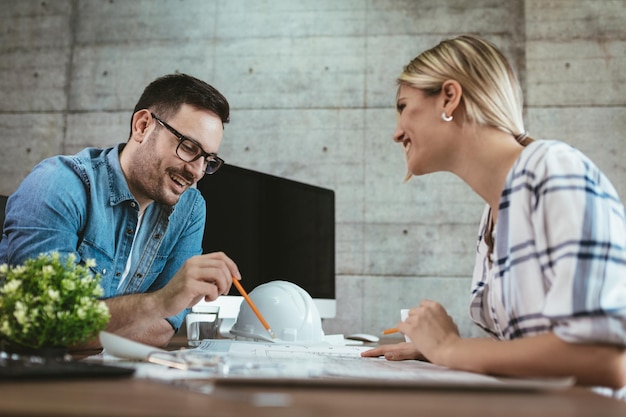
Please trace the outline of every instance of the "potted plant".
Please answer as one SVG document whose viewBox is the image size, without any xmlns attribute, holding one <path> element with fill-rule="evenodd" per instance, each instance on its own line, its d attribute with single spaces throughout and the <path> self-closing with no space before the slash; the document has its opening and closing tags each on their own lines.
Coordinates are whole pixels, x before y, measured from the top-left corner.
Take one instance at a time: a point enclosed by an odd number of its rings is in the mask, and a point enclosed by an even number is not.
<svg viewBox="0 0 626 417">
<path fill-rule="evenodd" d="M 0 265 L 0 338 L 3 342 L 3 350 L 17 349 L 32 354 L 37 350 L 50 348 L 63 349 L 82 343 L 96 336 L 100 330 L 104 329 L 110 317 L 107 305 L 100 298 L 104 293 L 99 284 L 100 276 L 92 273 L 90 268 L 96 264 L 93 260 L 87 260 L 84 265 L 76 263 L 76 255 L 61 256 L 57 251 L 49 254 L 42 254 L 34 258 L 26 260 L 23 265 L 10 267 L 6 264 Z"/>
</svg>

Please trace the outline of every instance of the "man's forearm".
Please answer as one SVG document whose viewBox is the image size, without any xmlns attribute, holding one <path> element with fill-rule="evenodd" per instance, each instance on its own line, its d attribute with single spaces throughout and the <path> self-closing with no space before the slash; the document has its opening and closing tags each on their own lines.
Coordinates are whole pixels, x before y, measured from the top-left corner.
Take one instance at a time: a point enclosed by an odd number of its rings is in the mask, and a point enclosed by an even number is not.
<svg viewBox="0 0 626 417">
<path fill-rule="evenodd" d="M 144 294 L 138 294 L 126 295 L 112 298 L 105 300 L 108 306 L 111 314 L 111 318 L 107 326 L 107 331 L 112 332 L 124 337 L 144 343 L 157 346 L 162 346 L 166 345 L 174 334 L 174 330 L 171 325 L 167 322 L 156 301 L 153 293 L 148 293 Z"/>
<path fill-rule="evenodd" d="M 146 294 L 135 294 L 116 297 L 105 300 L 110 312 L 110 319 L 106 331 L 143 343 L 155 346 L 166 346 L 175 332 L 173 328 L 157 307 L 151 293 Z M 101 345 L 97 336 L 94 339 L 74 348 L 79 349 L 99 349 Z"/>
</svg>

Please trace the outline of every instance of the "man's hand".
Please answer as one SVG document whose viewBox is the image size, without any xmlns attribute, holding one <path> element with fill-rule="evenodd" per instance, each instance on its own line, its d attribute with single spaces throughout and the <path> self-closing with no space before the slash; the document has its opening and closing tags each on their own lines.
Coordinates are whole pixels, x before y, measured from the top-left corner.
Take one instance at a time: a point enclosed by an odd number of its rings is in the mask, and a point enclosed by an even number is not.
<svg viewBox="0 0 626 417">
<path fill-rule="evenodd" d="M 233 277 L 240 279 L 240 273 L 235 263 L 221 251 L 197 256 L 188 259 L 165 287 L 154 293 L 161 310 L 161 317 L 167 317 L 175 315 L 184 309 L 192 307 L 202 299 L 209 301 L 215 300 L 218 296 L 227 294 L 230 289 Z"/>
<path fill-rule="evenodd" d="M 109 323 L 106 330 L 115 334 L 148 344 L 156 346 L 166 345 L 174 333 L 173 327 L 164 319 L 179 314 L 183 309 L 191 307 L 204 298 L 210 301 L 215 299 L 220 295 L 228 293 L 234 277 L 240 280 L 240 274 L 234 262 L 222 252 L 195 256 L 187 260 L 166 286 L 161 289 L 151 293 L 132 294 L 114 297 L 106 300 L 111 316 Z M 82 346 L 84 348 L 100 347 L 97 338 Z"/>
</svg>

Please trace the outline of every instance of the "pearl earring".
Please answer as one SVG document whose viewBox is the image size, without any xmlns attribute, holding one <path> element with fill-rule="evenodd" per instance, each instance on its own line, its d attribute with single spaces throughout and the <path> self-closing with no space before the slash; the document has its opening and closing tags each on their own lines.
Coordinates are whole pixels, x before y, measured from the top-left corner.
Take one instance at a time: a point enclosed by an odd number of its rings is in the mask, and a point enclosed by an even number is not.
<svg viewBox="0 0 626 417">
<path fill-rule="evenodd" d="M 447 117 L 445 112 L 442 112 L 441 117 L 443 121 L 448 122 L 449 122 L 453 120 L 453 116 L 452 115 L 448 116 Z"/>
</svg>

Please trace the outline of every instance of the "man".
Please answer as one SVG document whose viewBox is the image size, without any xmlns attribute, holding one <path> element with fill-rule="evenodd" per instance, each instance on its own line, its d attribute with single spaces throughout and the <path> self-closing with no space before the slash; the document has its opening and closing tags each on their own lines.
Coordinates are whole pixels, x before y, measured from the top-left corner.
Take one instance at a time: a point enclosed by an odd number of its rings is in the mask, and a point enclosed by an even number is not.
<svg viewBox="0 0 626 417">
<path fill-rule="evenodd" d="M 41 253 L 57 251 L 63 254 L 74 253 L 79 262 L 94 258 L 111 315 L 107 331 L 155 346 L 165 346 L 182 323 L 189 308 L 203 298 L 213 300 L 230 289 L 233 277 L 240 278 L 237 265 L 223 253 L 201 254 L 206 212 L 205 201 L 193 185 L 205 175 L 214 173 L 224 163 L 216 154 L 222 140 L 224 124 L 229 121 L 229 103 L 215 88 L 191 76 L 177 73 L 159 78 L 146 87 L 133 112 L 129 141 L 107 149 L 88 148 L 72 156 L 55 156 L 38 164 L 8 200 L 4 231 L 0 245 L 0 263 L 16 265 Z M 85 347 L 100 347 L 98 339 L 88 342 Z"/>
</svg>

